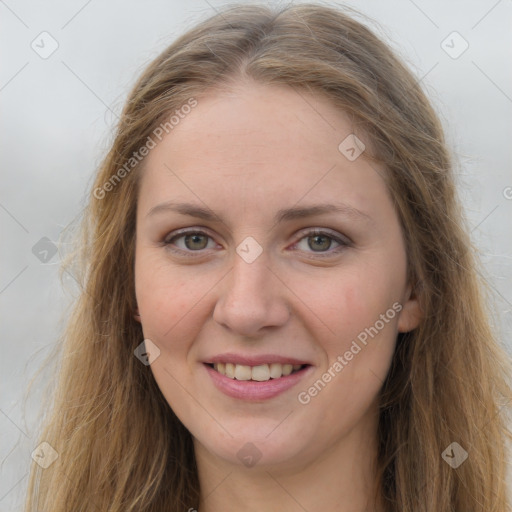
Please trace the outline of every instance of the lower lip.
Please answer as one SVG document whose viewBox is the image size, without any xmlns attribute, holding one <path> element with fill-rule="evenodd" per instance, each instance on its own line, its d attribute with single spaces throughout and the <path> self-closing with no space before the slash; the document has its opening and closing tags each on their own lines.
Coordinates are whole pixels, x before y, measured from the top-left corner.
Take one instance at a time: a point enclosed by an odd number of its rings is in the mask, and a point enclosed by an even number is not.
<svg viewBox="0 0 512 512">
<path fill-rule="evenodd" d="M 270 399 L 282 393 L 291 388 L 307 375 L 313 367 L 307 366 L 298 371 L 286 376 L 261 382 L 255 381 L 245 381 L 232 379 L 221 374 L 205 363 L 204 366 L 212 379 L 215 386 L 225 394 L 233 398 L 249 401 L 258 401 Z"/>
</svg>

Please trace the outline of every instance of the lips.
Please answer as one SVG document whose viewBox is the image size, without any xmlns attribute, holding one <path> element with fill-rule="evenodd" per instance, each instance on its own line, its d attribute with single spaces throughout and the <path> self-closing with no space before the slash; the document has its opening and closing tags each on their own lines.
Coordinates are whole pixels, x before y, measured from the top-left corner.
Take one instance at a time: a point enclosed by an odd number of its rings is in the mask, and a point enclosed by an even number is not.
<svg viewBox="0 0 512 512">
<path fill-rule="evenodd" d="M 294 358 L 272 354 L 253 356 L 245 356 L 229 353 L 215 356 L 204 362 L 204 366 L 216 387 L 225 394 L 231 397 L 249 401 L 262 401 L 278 395 L 291 388 L 313 369 L 312 365 L 305 361 Z"/>
</svg>

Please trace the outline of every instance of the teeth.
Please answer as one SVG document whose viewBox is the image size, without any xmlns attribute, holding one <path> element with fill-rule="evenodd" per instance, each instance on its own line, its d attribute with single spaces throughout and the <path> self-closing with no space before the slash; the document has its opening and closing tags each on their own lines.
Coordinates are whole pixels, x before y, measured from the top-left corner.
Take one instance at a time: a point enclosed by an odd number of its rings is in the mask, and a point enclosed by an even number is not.
<svg viewBox="0 0 512 512">
<path fill-rule="evenodd" d="M 279 378 L 282 376 L 283 372 L 283 368 L 281 364 L 277 363 L 273 363 L 271 364 L 270 365 L 270 377 L 276 379 L 274 378 Z"/>
<path fill-rule="evenodd" d="M 263 364 L 265 365 L 261 365 L 252 367 L 252 380 L 261 381 L 268 381 L 270 378 L 270 370 L 268 364 Z"/>
<path fill-rule="evenodd" d="M 291 374 L 293 370 L 293 365 L 291 364 L 284 364 L 282 368 L 283 375 L 285 375 L 286 376 Z"/>
<path fill-rule="evenodd" d="M 253 367 L 245 365 L 237 365 L 230 363 L 214 363 L 214 369 L 220 373 L 232 379 L 246 381 L 250 380 L 257 381 L 267 381 L 271 379 L 275 379 L 290 375 L 292 372 L 300 369 L 303 365 L 298 365 L 274 363 L 254 366 Z"/>
<path fill-rule="evenodd" d="M 231 363 L 226 363 L 225 368 L 225 375 L 230 378 L 235 378 L 235 365 Z"/>
<path fill-rule="evenodd" d="M 234 375 L 235 379 L 240 380 L 245 380 L 243 381 L 251 380 L 251 368 L 250 366 L 240 365 L 235 365 L 235 370 Z"/>
</svg>

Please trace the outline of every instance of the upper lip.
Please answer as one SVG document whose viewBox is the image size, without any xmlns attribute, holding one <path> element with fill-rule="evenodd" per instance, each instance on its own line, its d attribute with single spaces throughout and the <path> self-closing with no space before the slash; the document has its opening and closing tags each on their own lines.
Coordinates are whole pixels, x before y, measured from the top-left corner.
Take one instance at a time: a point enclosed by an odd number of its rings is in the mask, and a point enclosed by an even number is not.
<svg viewBox="0 0 512 512">
<path fill-rule="evenodd" d="M 274 354 L 246 355 L 231 353 L 224 353 L 212 357 L 205 361 L 204 362 L 208 364 L 217 363 L 228 363 L 251 366 L 255 366 L 274 363 L 298 365 L 310 365 L 307 361 L 291 357 Z"/>
</svg>

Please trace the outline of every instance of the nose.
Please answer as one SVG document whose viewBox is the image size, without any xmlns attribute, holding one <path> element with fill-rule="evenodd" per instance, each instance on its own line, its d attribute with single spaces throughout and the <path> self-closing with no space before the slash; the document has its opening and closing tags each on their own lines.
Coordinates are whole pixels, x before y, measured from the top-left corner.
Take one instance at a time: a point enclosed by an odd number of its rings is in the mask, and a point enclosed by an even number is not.
<svg viewBox="0 0 512 512">
<path fill-rule="evenodd" d="M 216 322 L 234 334 L 247 337 L 256 337 L 267 328 L 283 326 L 288 322 L 291 309 L 287 298 L 290 294 L 290 291 L 276 272 L 269 267 L 268 260 L 263 254 L 250 264 L 237 254 L 234 258 L 234 263 L 231 270 L 218 286 L 218 298 L 214 309 L 213 318 Z"/>
</svg>

